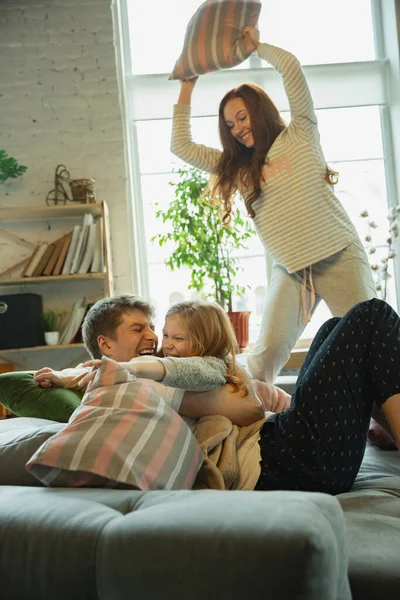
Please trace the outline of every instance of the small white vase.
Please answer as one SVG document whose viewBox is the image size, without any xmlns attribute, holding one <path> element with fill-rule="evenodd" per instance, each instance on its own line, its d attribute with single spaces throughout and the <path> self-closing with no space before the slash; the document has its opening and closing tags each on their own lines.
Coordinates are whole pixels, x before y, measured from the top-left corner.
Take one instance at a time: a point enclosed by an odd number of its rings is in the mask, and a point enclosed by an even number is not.
<svg viewBox="0 0 400 600">
<path fill-rule="evenodd" d="M 44 333 L 45 339 L 47 345 L 57 345 L 59 340 L 59 332 L 57 331 L 53 331 L 51 332 L 46 332 Z"/>
</svg>

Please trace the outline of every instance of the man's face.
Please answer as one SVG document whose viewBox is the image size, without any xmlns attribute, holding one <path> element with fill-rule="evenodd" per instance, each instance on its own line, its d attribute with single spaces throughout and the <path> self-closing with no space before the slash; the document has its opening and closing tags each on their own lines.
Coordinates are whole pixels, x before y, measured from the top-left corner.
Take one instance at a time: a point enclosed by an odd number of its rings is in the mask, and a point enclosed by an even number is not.
<svg viewBox="0 0 400 600">
<path fill-rule="evenodd" d="M 107 336 L 99 336 L 98 343 L 100 348 L 104 354 L 118 362 L 127 362 L 136 357 L 143 355 L 153 355 L 157 346 L 157 337 L 154 331 L 154 326 L 151 318 L 147 316 L 138 308 L 123 314 L 121 322 L 115 331 L 114 339 Z"/>
</svg>

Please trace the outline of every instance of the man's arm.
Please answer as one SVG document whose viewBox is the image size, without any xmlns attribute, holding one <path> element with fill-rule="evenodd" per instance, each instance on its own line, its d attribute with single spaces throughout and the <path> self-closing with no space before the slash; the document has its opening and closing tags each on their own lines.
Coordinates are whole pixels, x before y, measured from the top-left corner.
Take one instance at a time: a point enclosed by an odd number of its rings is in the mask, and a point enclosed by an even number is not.
<svg viewBox="0 0 400 600">
<path fill-rule="evenodd" d="M 81 380 L 91 369 L 90 367 L 85 367 L 78 365 L 77 367 L 56 371 L 47 367 L 41 369 L 35 372 L 34 377 L 35 382 L 40 386 L 44 388 L 59 387 L 73 389 L 81 389 L 79 383 Z"/>
<path fill-rule="evenodd" d="M 230 419 L 232 423 L 241 426 L 248 425 L 263 418 L 265 414 L 264 408 L 254 391 L 249 377 L 243 369 L 238 374 L 244 381 L 248 388 L 248 394 L 244 396 L 242 392 L 235 392 L 230 384 L 226 384 L 218 389 L 207 392 L 185 392 L 178 412 L 184 416 L 195 418 L 212 415 L 221 415 Z"/>
</svg>

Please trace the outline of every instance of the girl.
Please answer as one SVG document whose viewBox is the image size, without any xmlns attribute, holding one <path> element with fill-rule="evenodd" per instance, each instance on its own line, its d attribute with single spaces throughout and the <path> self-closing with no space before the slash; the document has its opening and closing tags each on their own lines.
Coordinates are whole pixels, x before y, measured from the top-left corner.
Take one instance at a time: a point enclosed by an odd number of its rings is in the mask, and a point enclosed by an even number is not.
<svg viewBox="0 0 400 600">
<path fill-rule="evenodd" d="M 237 191 L 243 196 L 249 215 L 253 218 L 258 235 L 274 262 L 264 309 L 260 335 L 248 360 L 249 368 L 253 378 L 273 383 L 321 299 L 325 300 L 333 315 L 342 317 L 355 303 L 375 297 L 375 289 L 368 261 L 355 229 L 331 188 L 337 174 L 328 169 L 320 144 L 317 123 L 309 90 L 300 64 L 292 54 L 274 46 L 259 43 L 257 30 L 248 26 L 242 33 L 250 39 L 261 58 L 269 62 L 282 76 L 290 107 L 291 121 L 288 127 L 282 120 L 276 107 L 266 93 L 256 84 L 244 84 L 228 92 L 222 100 L 219 109 L 219 130 L 223 151 L 195 144 L 190 134 L 190 102 L 196 79 L 182 82 L 178 102 L 175 106 L 171 150 L 184 161 L 214 174 L 213 196 L 223 199 L 224 224 L 229 224 L 233 196 Z"/>
<path fill-rule="evenodd" d="M 255 489 L 260 490 L 284 489 L 322 492 L 337 494 L 350 490 L 358 472 L 364 453 L 373 401 L 381 408 L 399 445 L 400 437 L 400 318 L 388 304 L 381 300 L 374 299 L 356 305 L 342 318 L 332 318 L 322 326 L 315 338 L 300 372 L 290 408 L 280 413 L 268 415 L 259 432 L 255 432 L 258 454 L 253 454 L 251 467 Z M 233 385 L 243 385 L 240 374 L 235 367 L 235 346 L 231 324 L 225 314 L 213 305 L 201 312 L 203 303 L 182 303 L 168 313 L 163 336 L 163 347 L 166 357 L 161 359 L 135 359 L 124 366 L 139 376 L 152 377 L 170 385 L 186 385 L 185 378 L 191 367 L 184 367 L 195 359 L 186 357 L 192 352 L 203 354 L 214 351 L 214 357 L 204 356 L 196 362 L 203 361 L 209 378 L 218 360 L 225 373 L 225 378 L 233 377 Z M 229 417 L 229 411 L 211 412 Z M 218 347 L 219 336 L 226 340 Z M 89 361 L 88 365 L 98 365 L 99 361 Z M 196 380 L 202 370 L 197 367 Z M 193 416 L 204 416 L 201 412 Z"/>
</svg>

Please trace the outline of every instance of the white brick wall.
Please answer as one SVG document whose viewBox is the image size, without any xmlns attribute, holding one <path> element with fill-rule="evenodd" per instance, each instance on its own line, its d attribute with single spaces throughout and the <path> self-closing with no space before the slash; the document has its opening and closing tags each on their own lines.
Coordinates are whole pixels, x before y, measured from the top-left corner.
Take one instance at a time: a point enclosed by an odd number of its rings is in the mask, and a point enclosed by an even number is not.
<svg viewBox="0 0 400 600">
<path fill-rule="evenodd" d="M 96 194 L 98 199 L 107 201 L 110 211 L 114 276 L 116 292 L 132 291 L 131 268 L 128 252 L 127 201 L 123 134 L 119 95 L 116 75 L 111 0 L 0 0 L 0 147 L 29 168 L 22 178 L 0 188 L 0 206 L 20 206 L 44 204 L 46 195 L 54 186 L 54 171 L 57 164 L 66 164 L 72 178 L 88 177 L 96 179 Z"/>
</svg>

